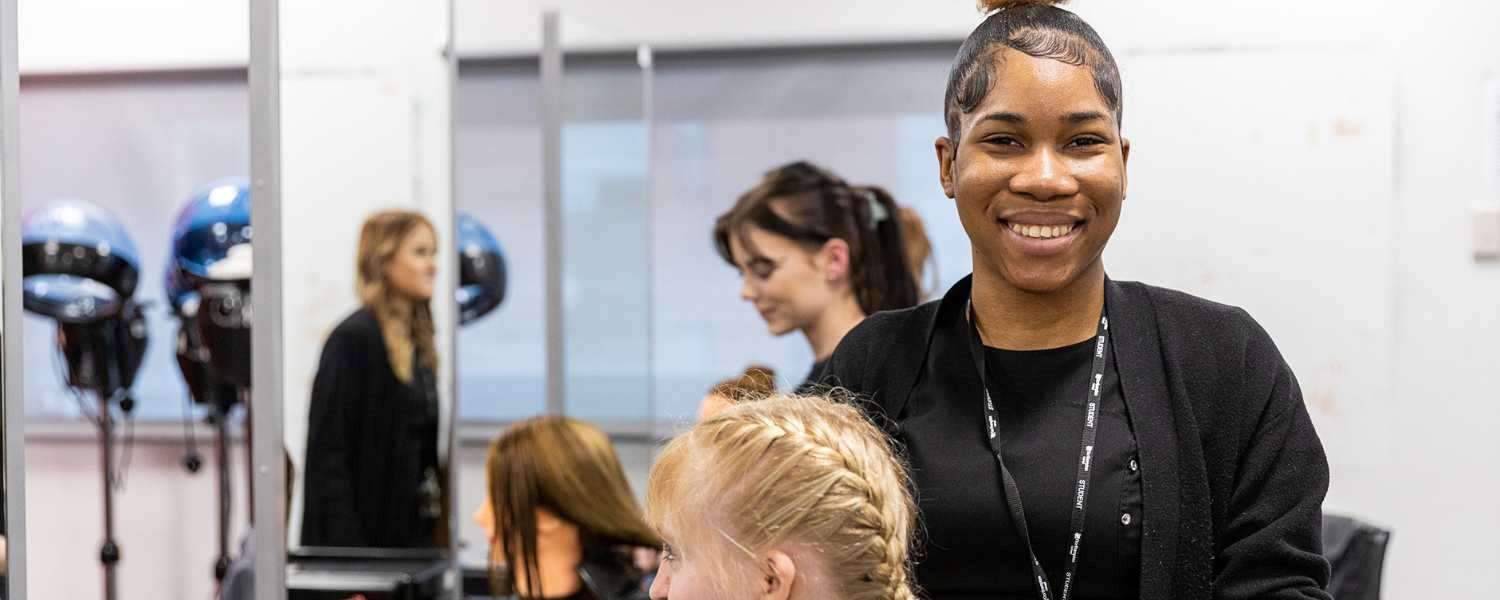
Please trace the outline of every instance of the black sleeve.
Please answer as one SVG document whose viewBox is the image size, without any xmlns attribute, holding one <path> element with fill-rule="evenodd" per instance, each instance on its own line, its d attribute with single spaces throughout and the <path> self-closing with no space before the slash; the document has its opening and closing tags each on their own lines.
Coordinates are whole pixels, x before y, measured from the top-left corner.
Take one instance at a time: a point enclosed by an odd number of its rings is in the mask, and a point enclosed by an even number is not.
<svg viewBox="0 0 1500 600">
<path fill-rule="evenodd" d="M 325 345 L 313 385 L 310 403 L 304 486 L 304 517 L 302 527 L 302 544 L 309 546 L 360 547 L 366 546 L 364 533 L 354 510 L 353 467 L 351 463 L 356 433 L 350 419 L 353 407 L 363 395 L 363 379 L 358 346 L 336 331 Z"/>
<path fill-rule="evenodd" d="M 1326 456 L 1304 403 L 1298 382 L 1266 333 L 1252 322 L 1254 333 L 1245 357 L 1249 392 L 1269 395 L 1239 463 L 1224 525 L 1218 537 L 1215 576 L 1216 599 L 1304 599 L 1328 600 L 1329 567 L 1321 548 L 1321 507 L 1330 481 Z"/>
</svg>

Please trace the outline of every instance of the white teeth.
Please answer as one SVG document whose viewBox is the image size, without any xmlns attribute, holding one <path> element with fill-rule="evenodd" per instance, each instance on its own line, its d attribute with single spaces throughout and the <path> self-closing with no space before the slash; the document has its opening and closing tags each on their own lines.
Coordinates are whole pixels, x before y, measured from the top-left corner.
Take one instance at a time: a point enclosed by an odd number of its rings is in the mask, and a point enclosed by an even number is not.
<svg viewBox="0 0 1500 600">
<path fill-rule="evenodd" d="M 1022 236 L 1037 239 L 1048 239 L 1061 237 L 1070 234 L 1075 225 L 1037 226 L 1039 225 L 1024 225 L 1013 223 L 1007 224 L 1011 230 Z"/>
</svg>

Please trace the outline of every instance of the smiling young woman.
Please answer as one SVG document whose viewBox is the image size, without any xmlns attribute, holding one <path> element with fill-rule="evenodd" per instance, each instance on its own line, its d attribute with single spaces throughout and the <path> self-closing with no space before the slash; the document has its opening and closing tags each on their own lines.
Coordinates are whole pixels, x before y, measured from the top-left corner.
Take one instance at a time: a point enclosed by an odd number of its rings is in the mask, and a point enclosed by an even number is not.
<svg viewBox="0 0 1500 600">
<path fill-rule="evenodd" d="M 1329 570 L 1320 548 L 1321 505 L 1328 485 L 1328 464 L 1293 375 L 1269 337 L 1246 312 L 1166 289 L 1110 280 L 1101 259 L 1126 199 L 1130 143 L 1121 135 L 1122 95 L 1119 71 L 1106 45 L 1085 21 L 1051 2 L 990 0 L 983 4 L 992 12 L 962 45 L 950 74 L 945 107 L 947 134 L 935 143 L 940 180 L 971 242 L 974 271 L 937 302 L 872 316 L 847 335 L 831 358 L 823 380 L 868 396 L 867 409 L 904 447 L 925 528 L 925 556 L 916 566 L 917 583 L 935 600 L 978 598 L 1324 599 Z"/>
</svg>

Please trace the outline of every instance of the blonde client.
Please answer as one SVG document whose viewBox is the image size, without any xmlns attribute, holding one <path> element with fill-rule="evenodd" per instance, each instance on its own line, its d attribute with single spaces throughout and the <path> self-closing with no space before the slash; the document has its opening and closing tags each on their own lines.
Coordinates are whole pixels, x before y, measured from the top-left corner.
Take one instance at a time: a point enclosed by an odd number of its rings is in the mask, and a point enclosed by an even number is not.
<svg viewBox="0 0 1500 600">
<path fill-rule="evenodd" d="M 699 424 L 667 445 L 652 468 L 647 495 L 647 518 L 665 540 L 664 559 L 649 595 L 654 599 L 689 600 L 912 600 L 908 550 L 915 514 L 904 473 L 891 452 L 886 437 L 851 406 L 829 398 L 778 396 L 739 404 Z"/>
</svg>

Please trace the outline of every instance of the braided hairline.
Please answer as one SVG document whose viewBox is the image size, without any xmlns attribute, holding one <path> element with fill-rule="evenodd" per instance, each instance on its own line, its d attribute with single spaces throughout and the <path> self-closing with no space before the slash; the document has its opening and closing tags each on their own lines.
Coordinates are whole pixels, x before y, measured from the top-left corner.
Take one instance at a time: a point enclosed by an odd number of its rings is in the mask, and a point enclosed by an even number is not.
<svg viewBox="0 0 1500 600">
<path fill-rule="evenodd" d="M 910 499 L 906 497 L 905 482 L 894 464 L 882 465 L 879 456 L 894 457 L 872 425 L 863 435 L 844 435 L 842 423 L 805 420 L 788 413 L 757 412 L 723 420 L 706 432 L 706 437 L 726 452 L 755 449 L 762 455 L 779 443 L 799 446 L 782 460 L 787 463 L 805 462 L 810 455 L 840 467 L 840 472 L 828 478 L 816 504 L 825 505 L 842 485 L 861 503 L 860 509 L 847 513 L 857 520 L 857 527 L 877 532 L 874 538 L 862 541 L 861 550 L 876 556 L 873 572 L 865 574 L 864 579 L 881 587 L 879 598 L 911 598 L 906 554 L 909 542 Z M 887 489 L 893 474 L 897 485 L 894 490 Z M 778 471 L 795 468 L 796 464 L 783 464 Z M 773 533 L 773 539 L 787 536 L 787 531 Z M 853 598 L 867 597 L 868 593 L 854 592 Z M 747 430 L 740 425 L 747 422 L 755 427 Z M 889 497 L 892 490 L 899 498 Z"/>
</svg>

